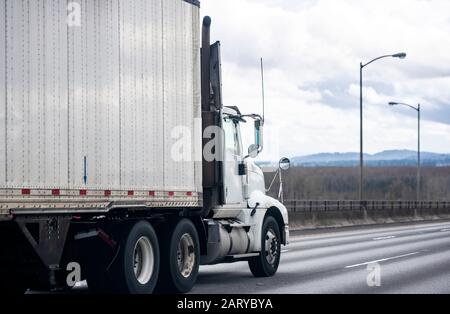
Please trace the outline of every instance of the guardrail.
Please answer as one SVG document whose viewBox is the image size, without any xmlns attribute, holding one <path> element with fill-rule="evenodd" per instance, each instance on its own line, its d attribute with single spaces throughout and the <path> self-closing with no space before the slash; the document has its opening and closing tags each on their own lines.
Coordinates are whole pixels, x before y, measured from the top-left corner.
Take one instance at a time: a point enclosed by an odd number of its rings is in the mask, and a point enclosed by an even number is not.
<svg viewBox="0 0 450 314">
<path fill-rule="evenodd" d="M 330 201 L 328 200 L 324 201 L 302 200 L 285 200 L 284 203 L 290 212 L 316 212 L 339 211 L 366 210 L 368 211 L 385 210 L 401 210 L 422 209 L 426 210 L 443 209 L 450 209 L 450 201 L 382 201 L 378 200 L 370 201 L 355 201 L 351 200 L 345 201 Z"/>
</svg>

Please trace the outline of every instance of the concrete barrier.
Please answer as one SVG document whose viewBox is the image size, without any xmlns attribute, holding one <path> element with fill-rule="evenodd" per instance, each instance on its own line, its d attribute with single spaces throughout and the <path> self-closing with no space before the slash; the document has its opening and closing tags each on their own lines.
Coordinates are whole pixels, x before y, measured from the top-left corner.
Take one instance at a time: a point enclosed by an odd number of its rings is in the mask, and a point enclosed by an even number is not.
<svg viewBox="0 0 450 314">
<path fill-rule="evenodd" d="M 291 230 L 298 230 L 324 228 L 364 225 L 380 224 L 406 222 L 439 220 L 442 219 L 450 219 L 450 208 L 442 209 L 399 209 L 367 210 L 350 210 L 328 211 L 315 211 L 289 212 L 289 223 Z"/>
</svg>

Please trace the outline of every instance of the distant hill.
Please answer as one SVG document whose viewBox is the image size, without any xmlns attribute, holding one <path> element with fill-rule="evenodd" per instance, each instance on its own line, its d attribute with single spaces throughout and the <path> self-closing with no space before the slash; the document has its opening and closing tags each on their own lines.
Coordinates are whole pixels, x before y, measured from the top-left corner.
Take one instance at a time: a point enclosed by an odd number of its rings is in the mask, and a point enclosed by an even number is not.
<svg viewBox="0 0 450 314">
<path fill-rule="evenodd" d="M 359 153 L 354 153 L 323 153 L 305 156 L 291 158 L 291 162 L 293 166 L 313 167 L 353 167 L 359 165 Z M 364 157 L 366 166 L 378 167 L 389 166 L 415 166 L 417 163 L 417 152 L 408 150 L 390 150 L 375 154 L 365 154 Z M 422 165 L 437 167 L 450 166 L 450 154 L 440 154 L 428 152 L 421 152 Z"/>
</svg>

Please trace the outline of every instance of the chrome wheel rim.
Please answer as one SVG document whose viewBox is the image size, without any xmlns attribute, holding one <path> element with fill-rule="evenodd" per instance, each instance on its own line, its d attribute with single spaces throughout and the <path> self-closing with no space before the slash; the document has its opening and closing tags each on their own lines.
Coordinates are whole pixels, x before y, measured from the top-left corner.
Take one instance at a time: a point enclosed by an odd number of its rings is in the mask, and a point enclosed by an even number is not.
<svg viewBox="0 0 450 314">
<path fill-rule="evenodd" d="M 194 242 L 192 236 L 186 232 L 180 239 L 178 246 L 177 255 L 177 259 L 178 269 L 180 273 L 184 278 L 189 278 L 192 273 L 196 260 Z"/>
<path fill-rule="evenodd" d="M 138 282 L 143 285 L 147 284 L 150 280 L 152 276 L 154 267 L 154 254 L 152 245 L 149 239 L 144 236 L 139 239 L 136 243 L 133 256 L 134 256 L 134 273 Z"/>
<path fill-rule="evenodd" d="M 279 255 L 279 242 L 277 237 L 276 234 L 273 229 L 269 229 L 266 234 L 265 239 L 265 251 L 266 259 L 269 264 L 273 266 L 276 262 Z"/>
</svg>

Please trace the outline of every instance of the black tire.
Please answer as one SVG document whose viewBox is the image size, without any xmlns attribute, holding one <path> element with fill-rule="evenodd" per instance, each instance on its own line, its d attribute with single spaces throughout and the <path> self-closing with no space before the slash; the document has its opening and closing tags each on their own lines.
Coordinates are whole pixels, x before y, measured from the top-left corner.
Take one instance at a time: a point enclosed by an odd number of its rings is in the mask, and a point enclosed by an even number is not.
<svg viewBox="0 0 450 314">
<path fill-rule="evenodd" d="M 280 261 L 281 253 L 281 242 L 280 229 L 277 222 L 273 216 L 267 216 L 263 222 L 261 242 L 261 247 L 262 249 L 260 255 L 249 260 L 248 264 L 251 271 L 254 276 L 259 278 L 264 277 L 271 277 L 275 275 L 278 269 Z M 270 247 L 271 253 L 266 251 L 266 239 L 271 242 Z M 273 236 L 272 240 L 269 239 Z M 270 257 L 267 256 L 271 254 Z"/>
<path fill-rule="evenodd" d="M 130 227 L 126 227 L 120 232 L 118 237 L 120 248 L 117 256 L 110 268 L 106 274 L 106 281 L 113 293 L 130 294 L 149 294 L 153 293 L 159 275 L 160 259 L 159 243 L 154 229 L 147 221 L 140 221 Z M 102 279 L 94 283 L 94 289 L 105 289 L 105 285 Z M 135 268 L 140 262 L 141 268 L 137 267 L 137 274 L 135 274 Z M 152 268 L 148 265 L 153 265 L 152 271 L 146 271 Z"/>
<path fill-rule="evenodd" d="M 110 292 L 114 292 L 110 288 L 110 286 L 107 281 L 107 276 L 106 272 L 109 265 L 113 260 L 116 252 L 109 247 L 106 248 L 106 244 L 97 242 L 95 239 L 87 242 L 82 243 L 78 249 L 81 251 L 80 257 L 82 269 L 82 274 L 87 282 L 90 293 L 98 294 Z"/>
<path fill-rule="evenodd" d="M 187 219 L 182 219 L 177 222 L 173 221 L 168 222 L 161 230 L 160 244 L 161 250 L 161 269 L 157 287 L 157 293 L 186 293 L 192 290 L 198 276 L 200 261 L 200 245 L 197 231 L 193 223 Z M 184 276 L 180 268 L 178 259 L 180 253 L 180 265 L 183 265 L 185 271 Z M 179 245 L 188 249 L 188 256 L 186 256 L 186 250 L 179 249 Z M 182 253 L 184 250 L 185 254 Z"/>
</svg>

